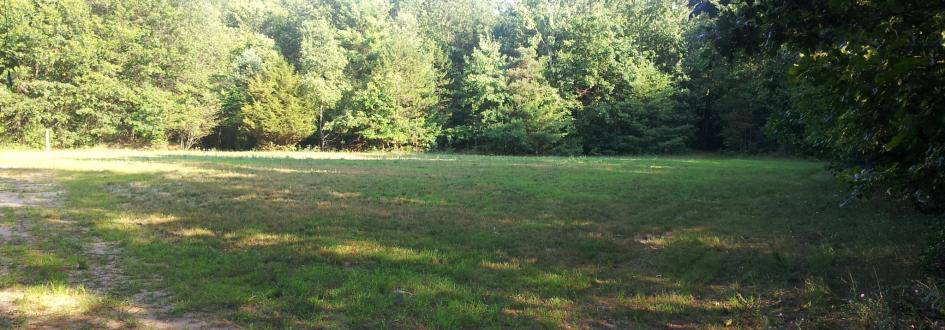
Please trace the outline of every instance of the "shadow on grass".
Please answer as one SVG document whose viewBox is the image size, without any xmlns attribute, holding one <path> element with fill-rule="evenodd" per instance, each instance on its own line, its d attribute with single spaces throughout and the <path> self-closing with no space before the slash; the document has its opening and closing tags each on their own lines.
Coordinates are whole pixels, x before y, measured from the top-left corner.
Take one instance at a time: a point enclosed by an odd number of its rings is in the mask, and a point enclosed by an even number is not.
<svg viewBox="0 0 945 330">
<path fill-rule="evenodd" d="M 48 329 L 61 328 L 113 328 L 132 325 L 133 321 L 125 311 L 122 302 L 112 299 L 99 292 L 88 290 L 83 286 L 74 282 L 75 278 L 69 274 L 88 268 L 88 259 L 78 252 L 83 245 L 66 233 L 77 228 L 77 224 L 63 220 L 58 216 L 59 194 L 55 185 L 37 178 L 49 173 L 36 171 L 4 169 L 0 174 L 3 178 L 0 187 L 0 229 L 2 233 L 0 237 L 0 328 Z M 49 235 L 54 232 L 60 236 Z"/>
<path fill-rule="evenodd" d="M 501 174 L 462 164 L 437 167 L 421 159 L 411 159 L 407 168 L 398 160 L 373 161 L 366 165 L 350 160 L 240 159 L 180 155 L 138 158 L 131 161 L 181 162 L 200 173 L 172 172 L 133 174 L 95 171 L 62 172 L 61 179 L 69 187 L 68 216 L 88 221 L 106 239 L 120 241 L 136 262 L 128 267 L 137 274 L 159 274 L 179 300 L 177 309 L 218 311 L 243 324 L 307 327 L 432 327 L 455 328 L 502 327 L 692 327 L 732 323 L 755 327 L 771 311 L 799 314 L 803 301 L 793 298 L 809 276 L 839 278 L 836 265 L 850 266 L 843 270 L 862 270 L 861 256 L 829 251 L 831 239 L 800 243 L 789 227 L 804 224 L 765 222 L 748 234 L 728 227 L 732 222 L 686 221 L 661 216 L 685 211 L 643 214 L 658 218 L 632 219 L 634 207 L 645 206 L 647 195 L 631 205 L 616 204 L 610 195 L 630 193 L 612 190 L 595 196 L 593 185 L 570 191 L 546 179 L 573 172 L 543 173 L 530 168 L 508 169 Z M 897 265 L 895 241 L 876 242 L 870 264 Z M 788 306 L 756 305 L 738 300 L 755 295 L 782 302 Z M 712 219 L 725 211 L 702 209 L 694 218 Z M 793 315 L 763 322 L 790 325 Z M 602 177 L 596 186 L 611 189 L 609 177 Z M 761 204 L 756 212 L 769 212 L 771 205 Z M 576 200 L 587 205 L 567 205 Z"/>
</svg>

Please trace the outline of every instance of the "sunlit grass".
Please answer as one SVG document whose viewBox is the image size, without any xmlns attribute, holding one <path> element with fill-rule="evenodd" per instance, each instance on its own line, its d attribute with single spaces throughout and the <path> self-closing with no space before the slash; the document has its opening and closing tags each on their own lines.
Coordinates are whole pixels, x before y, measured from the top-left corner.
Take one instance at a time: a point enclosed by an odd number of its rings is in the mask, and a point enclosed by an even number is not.
<svg viewBox="0 0 945 330">
<path fill-rule="evenodd" d="M 927 218 L 878 200 L 841 208 L 842 193 L 822 164 L 798 160 L 697 157 L 652 157 L 568 158 L 366 153 L 156 152 L 96 150 L 52 153 L 2 152 L 0 162 L 6 168 L 52 170 L 68 192 L 62 217 L 76 221 L 97 237 L 120 242 L 128 256 L 126 269 L 136 275 L 161 275 L 159 286 L 174 294 L 177 312 L 205 311 L 250 327 L 453 328 L 619 328 L 848 326 L 868 312 L 886 312 L 875 299 L 850 305 L 849 277 L 860 283 L 907 283 L 923 275 L 916 264 Z M 18 248 L 5 248 L 52 281 L 62 269 L 82 261 L 60 249 Z"/>
<path fill-rule="evenodd" d="M 90 293 L 83 288 L 74 288 L 61 284 L 47 284 L 38 286 L 26 288 L 22 290 L 22 295 L 15 300 L 14 303 L 19 312 L 29 316 L 41 315 L 64 316 L 77 316 L 85 314 L 102 305 L 103 299 Z"/>
</svg>

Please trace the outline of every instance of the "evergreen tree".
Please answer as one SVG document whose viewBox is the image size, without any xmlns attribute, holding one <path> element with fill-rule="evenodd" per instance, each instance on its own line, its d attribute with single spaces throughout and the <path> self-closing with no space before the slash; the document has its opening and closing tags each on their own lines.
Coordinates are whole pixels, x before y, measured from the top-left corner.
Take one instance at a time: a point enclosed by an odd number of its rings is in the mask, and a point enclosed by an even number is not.
<svg viewBox="0 0 945 330">
<path fill-rule="evenodd" d="M 433 45 L 421 36 L 417 22 L 409 12 L 399 11 L 395 17 L 391 16 L 391 4 L 385 1 L 370 1 L 362 3 L 341 3 L 343 15 L 351 15 L 344 21 L 346 32 L 342 42 L 348 49 L 348 76 L 352 81 L 352 92 L 347 95 L 328 125 L 339 138 L 338 146 L 357 149 L 427 149 L 432 147 L 441 130 L 442 120 L 438 88 L 441 84 L 442 75 L 435 67 L 435 53 Z"/>
<path fill-rule="evenodd" d="M 483 137 L 488 127 L 508 121 L 507 115 L 510 101 L 510 97 L 504 69 L 507 64 L 507 59 L 500 51 L 500 44 L 488 36 L 480 37 L 480 44 L 465 61 L 466 65 L 461 82 L 460 103 L 463 108 L 453 114 L 453 122 L 460 123 L 457 127 L 450 131 L 450 138 L 457 144 L 470 148 L 493 148 L 488 140 Z"/>
<path fill-rule="evenodd" d="M 250 80 L 247 89 L 247 98 L 240 111 L 241 128 L 256 139 L 256 147 L 264 149 L 275 149 L 291 147 L 314 132 L 315 112 L 311 107 L 304 107 L 298 95 L 300 88 L 300 79 L 289 64 L 280 58 L 272 63 L 267 63 L 264 71 Z"/>
<path fill-rule="evenodd" d="M 516 61 L 506 73 L 509 82 L 508 89 L 510 96 L 510 106 L 512 121 L 515 125 L 520 125 L 524 133 L 524 139 L 519 141 L 510 141 L 509 145 L 520 145 L 522 150 L 511 150 L 511 152 L 524 152 L 540 154 L 548 153 L 558 147 L 561 143 L 572 131 L 573 125 L 570 111 L 577 105 L 561 97 L 557 89 L 549 85 L 543 74 L 545 67 L 545 61 L 539 59 L 534 48 L 523 48 L 518 49 L 519 56 Z"/>
</svg>

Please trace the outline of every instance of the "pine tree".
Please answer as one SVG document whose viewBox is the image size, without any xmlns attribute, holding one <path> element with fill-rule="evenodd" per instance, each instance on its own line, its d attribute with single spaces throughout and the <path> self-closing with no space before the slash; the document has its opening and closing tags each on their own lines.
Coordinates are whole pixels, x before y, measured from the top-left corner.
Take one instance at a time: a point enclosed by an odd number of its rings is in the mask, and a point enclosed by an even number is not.
<svg viewBox="0 0 945 330">
<path fill-rule="evenodd" d="M 466 147 L 478 148 L 480 143 L 486 143 L 481 138 L 488 126 L 509 121 L 507 117 L 509 101 L 508 86 L 503 68 L 507 65 L 507 59 L 500 52 L 500 43 L 487 36 L 482 36 L 479 45 L 467 58 L 460 91 L 462 109 L 454 114 L 454 122 L 460 123 L 458 127 L 450 131 L 451 138 L 460 144 Z"/>
<path fill-rule="evenodd" d="M 559 146 L 563 139 L 569 135 L 573 127 L 571 116 L 571 109 L 576 107 L 576 103 L 567 100 L 562 97 L 556 88 L 552 87 L 544 77 L 545 61 L 539 59 L 534 48 L 523 47 L 518 50 L 519 56 L 514 65 L 507 71 L 513 122 L 520 122 L 526 139 L 517 143 L 525 148 L 521 151 L 541 154 L 546 153 Z"/>
<path fill-rule="evenodd" d="M 314 132 L 315 111 L 310 107 L 305 107 L 298 96 L 300 85 L 300 79 L 289 64 L 283 60 L 279 59 L 267 64 L 266 69 L 260 74 L 250 80 L 247 90 L 248 97 L 240 112 L 242 129 L 256 139 L 257 148 L 272 149 L 291 147 Z"/>
</svg>

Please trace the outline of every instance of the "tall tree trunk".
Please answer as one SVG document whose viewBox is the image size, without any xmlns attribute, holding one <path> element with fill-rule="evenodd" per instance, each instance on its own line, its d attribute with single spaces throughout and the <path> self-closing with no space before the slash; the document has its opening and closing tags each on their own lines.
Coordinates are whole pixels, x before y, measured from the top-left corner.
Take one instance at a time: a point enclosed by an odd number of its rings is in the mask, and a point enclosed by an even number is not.
<svg viewBox="0 0 945 330">
<path fill-rule="evenodd" d="M 319 142 L 320 150 L 324 151 L 325 149 L 326 143 L 325 141 L 326 135 L 323 128 L 324 124 L 324 119 L 323 115 L 324 113 L 324 109 L 320 107 L 319 111 L 318 128 Z"/>
</svg>

